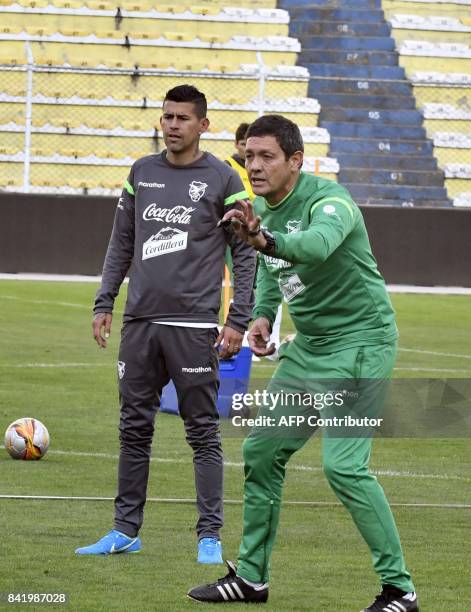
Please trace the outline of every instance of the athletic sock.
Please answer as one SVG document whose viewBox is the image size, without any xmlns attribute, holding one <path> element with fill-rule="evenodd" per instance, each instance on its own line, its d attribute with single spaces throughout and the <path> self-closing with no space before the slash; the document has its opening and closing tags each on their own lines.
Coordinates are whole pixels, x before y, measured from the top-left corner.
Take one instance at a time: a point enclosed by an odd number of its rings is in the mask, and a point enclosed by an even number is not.
<svg viewBox="0 0 471 612">
<path fill-rule="evenodd" d="M 246 579 L 241 576 L 237 576 L 242 579 L 244 583 L 253 588 L 256 590 L 261 590 L 267 588 L 268 588 L 268 583 L 254 582 L 250 581 Z"/>
</svg>

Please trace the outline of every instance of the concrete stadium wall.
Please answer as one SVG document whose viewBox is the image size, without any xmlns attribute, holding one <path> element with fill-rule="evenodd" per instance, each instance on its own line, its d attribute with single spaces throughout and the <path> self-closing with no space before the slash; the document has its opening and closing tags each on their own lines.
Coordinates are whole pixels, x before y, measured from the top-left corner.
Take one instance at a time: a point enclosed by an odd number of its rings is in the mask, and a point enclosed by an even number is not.
<svg viewBox="0 0 471 612">
<path fill-rule="evenodd" d="M 1 194 L 0 199 L 0 273 L 40 273 L 100 275 L 113 220 L 116 198 L 14 194 Z M 471 210 L 457 209 L 374 207 L 362 207 L 373 250 L 381 271 L 388 283 L 397 284 L 460 286 L 471 287 Z"/>
</svg>

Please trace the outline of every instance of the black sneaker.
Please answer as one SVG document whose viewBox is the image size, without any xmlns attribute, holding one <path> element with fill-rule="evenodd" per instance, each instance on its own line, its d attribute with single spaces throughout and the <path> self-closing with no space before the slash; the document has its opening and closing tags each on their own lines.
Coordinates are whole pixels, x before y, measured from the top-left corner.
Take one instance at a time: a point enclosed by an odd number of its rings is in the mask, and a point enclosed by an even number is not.
<svg viewBox="0 0 471 612">
<path fill-rule="evenodd" d="M 229 572 L 226 576 L 211 584 L 198 586 L 190 590 L 187 594 L 189 598 L 199 602 L 216 603 L 265 603 L 268 599 L 268 585 L 264 585 L 258 588 L 252 587 L 245 583 L 243 579 L 237 576 L 237 567 L 230 561 L 226 561 Z"/>
<path fill-rule="evenodd" d="M 383 588 L 382 593 L 378 595 L 373 603 L 368 607 L 363 609 L 362 612 L 419 612 L 418 602 L 416 593 L 407 593 L 391 585 L 384 585 Z"/>
</svg>

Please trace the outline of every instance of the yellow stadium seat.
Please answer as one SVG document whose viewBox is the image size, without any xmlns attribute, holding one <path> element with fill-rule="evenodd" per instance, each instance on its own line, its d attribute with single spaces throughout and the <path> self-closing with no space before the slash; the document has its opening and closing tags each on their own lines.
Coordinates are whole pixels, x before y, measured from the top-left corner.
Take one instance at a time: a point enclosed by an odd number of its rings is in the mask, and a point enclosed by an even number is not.
<svg viewBox="0 0 471 612">
<path fill-rule="evenodd" d="M 95 33 L 97 37 L 97 38 L 106 39 L 116 39 L 123 40 L 125 36 L 123 32 L 115 30 L 109 30 L 107 31 L 98 31 Z"/>
<path fill-rule="evenodd" d="M 156 60 L 146 60 L 142 61 L 138 61 L 138 68 L 146 69 L 165 70 L 169 68 L 172 64 L 169 63 Z"/>
<path fill-rule="evenodd" d="M 134 69 L 135 64 L 132 60 L 126 59 L 114 59 L 106 58 L 100 62 L 108 67 L 116 69 L 125 69 L 127 70 Z"/>
<path fill-rule="evenodd" d="M 8 6 L 14 3 L 17 0 L 0 0 L 0 6 Z"/>
<path fill-rule="evenodd" d="M 218 98 L 219 102 L 226 105 L 242 105 L 246 104 L 247 100 L 245 98 L 233 96 L 225 97 L 227 96 L 221 96 L 219 97 Z"/>
<path fill-rule="evenodd" d="M 23 31 L 23 27 L 19 26 L 7 25 L 0 25 L 0 33 L 5 34 L 18 34 Z"/>
<path fill-rule="evenodd" d="M 143 94 L 133 93 L 127 93 L 129 92 L 122 94 L 120 97 L 121 100 L 126 101 L 134 102 L 143 100 Z"/>
<path fill-rule="evenodd" d="M 182 5 L 164 4 L 158 4 L 155 8 L 158 12 L 165 13 L 180 13 L 185 12 L 186 8 L 186 7 Z"/>
<path fill-rule="evenodd" d="M 66 129 L 67 130 L 77 130 L 80 126 L 81 128 L 82 123 L 80 120 L 76 119 L 67 119 L 64 118 L 60 119 L 55 119 L 51 120 L 52 125 L 57 125 Z"/>
<path fill-rule="evenodd" d="M 17 0 L 17 3 L 26 8 L 42 8 L 47 7 L 49 3 L 48 0 Z"/>
<path fill-rule="evenodd" d="M 120 123 L 124 129 L 132 131 L 145 131 L 149 129 L 149 125 L 145 125 L 139 122 L 125 121 L 121 121 Z"/>
<path fill-rule="evenodd" d="M 92 182 L 86 180 L 80 179 L 67 179 L 67 185 L 68 185 L 73 188 L 80 189 L 88 189 L 93 186 Z"/>
<path fill-rule="evenodd" d="M 34 36 L 48 36 L 54 33 L 54 31 L 49 28 L 34 26 L 26 26 L 24 29 L 29 35 Z"/>
<path fill-rule="evenodd" d="M 216 15 L 220 13 L 220 8 L 216 6 L 217 7 L 205 6 L 189 6 L 190 10 L 193 14 L 202 15 Z"/>
<path fill-rule="evenodd" d="M 85 157 L 91 153 L 83 151 L 82 150 L 72 149 L 59 149 L 58 153 L 63 156 L 70 157 L 78 158 L 81 157 Z"/>
<path fill-rule="evenodd" d="M 35 57 L 35 64 L 38 65 L 43 65 L 54 66 L 61 65 L 64 63 L 61 57 L 57 56 L 39 56 Z"/>
<path fill-rule="evenodd" d="M 0 146 L 0 155 L 13 155 L 17 153 L 18 151 L 16 148 L 12 147 L 8 147 Z"/>
<path fill-rule="evenodd" d="M 34 127 L 40 128 L 41 127 L 48 123 L 47 119 L 43 118 L 38 118 L 33 116 L 31 121 L 31 125 Z"/>
<path fill-rule="evenodd" d="M 100 182 L 100 186 L 105 189 L 120 189 L 124 186 L 122 181 L 105 181 L 105 180 Z"/>
<path fill-rule="evenodd" d="M 95 61 L 93 63 L 83 56 L 68 56 L 68 60 L 67 60 L 70 65 L 76 67 L 81 67 L 85 68 L 90 67 L 95 65 Z"/>
<path fill-rule="evenodd" d="M 56 182 L 52 179 L 48 178 L 36 178 L 32 177 L 30 183 L 31 181 L 31 184 L 37 187 L 56 187 L 58 186 Z"/>
<path fill-rule="evenodd" d="M 222 44 L 226 43 L 229 39 L 228 37 L 224 37 L 220 35 L 214 34 L 207 34 L 201 33 L 197 35 L 201 41 L 213 44 L 217 43 L 218 44 Z"/>
<path fill-rule="evenodd" d="M 462 17 L 460 20 L 463 25 L 467 26 L 471 26 L 471 17 Z"/>
<path fill-rule="evenodd" d="M 65 28 L 61 28 L 59 32 L 63 35 L 69 37 L 85 37 L 91 34 L 91 32 L 86 30 L 80 29 Z"/>
<path fill-rule="evenodd" d="M 160 37 L 153 32 L 147 31 L 134 31 L 129 33 L 129 36 L 132 38 L 147 40 L 155 39 Z"/>
<path fill-rule="evenodd" d="M 99 150 L 94 152 L 94 153 L 98 158 L 107 159 L 121 159 L 123 156 L 122 152 L 109 150 Z"/>
<path fill-rule="evenodd" d="M 181 69 L 186 71 L 195 72 L 200 72 L 204 69 L 206 68 L 207 64 L 203 62 L 190 62 L 192 63 L 184 64 L 179 64 L 177 69 Z"/>
<path fill-rule="evenodd" d="M 14 56 L 10 55 L 1 55 L 0 58 L 0 64 L 7 65 L 22 65 L 26 63 L 26 62 L 25 58 L 21 56 L 19 57 Z"/>
<path fill-rule="evenodd" d="M 87 0 L 86 5 L 89 8 L 93 10 L 100 10 L 107 11 L 114 10 L 114 7 L 115 8 L 113 4 L 109 2 L 98 0 Z"/>
<path fill-rule="evenodd" d="M 125 10 L 131 12 L 145 12 L 148 8 L 143 4 L 136 2 L 123 2 L 120 7 L 124 9 Z"/>
<path fill-rule="evenodd" d="M 2 87 L 3 91 L 9 95 L 17 97 L 22 97 L 26 96 L 26 88 L 17 86 L 7 87 L 7 85 L 3 85 Z"/>
<path fill-rule="evenodd" d="M 62 127 L 66 129 L 75 129 L 79 128 L 82 124 L 83 123 L 79 120 L 73 120 L 66 118 L 55 118 L 57 117 L 50 119 L 49 122 L 53 125 L 58 127 Z"/>
<path fill-rule="evenodd" d="M 175 32 L 164 32 L 164 37 L 168 40 L 173 41 L 188 42 L 194 40 L 194 34 Z"/>
<path fill-rule="evenodd" d="M 93 120 L 93 118 L 87 120 L 87 126 L 94 129 L 108 130 L 112 130 L 114 126 L 115 125 L 113 123 L 99 120 Z"/>
<path fill-rule="evenodd" d="M 5 179 L 1 179 L 5 186 L 12 187 L 18 187 L 23 185 L 23 180 L 19 178 L 11 177 Z"/>
<path fill-rule="evenodd" d="M 52 0 L 52 4 L 57 8 L 74 9 L 78 9 L 82 7 L 83 5 L 82 3 L 72 0 Z"/>
<path fill-rule="evenodd" d="M 215 72 L 228 73 L 237 71 L 238 67 L 238 66 L 231 64 L 208 64 L 208 69 L 213 72 Z"/>
<path fill-rule="evenodd" d="M 45 157 L 49 157 L 53 155 L 54 153 L 51 149 L 40 147 L 33 147 L 30 152 L 32 156 Z"/>
</svg>

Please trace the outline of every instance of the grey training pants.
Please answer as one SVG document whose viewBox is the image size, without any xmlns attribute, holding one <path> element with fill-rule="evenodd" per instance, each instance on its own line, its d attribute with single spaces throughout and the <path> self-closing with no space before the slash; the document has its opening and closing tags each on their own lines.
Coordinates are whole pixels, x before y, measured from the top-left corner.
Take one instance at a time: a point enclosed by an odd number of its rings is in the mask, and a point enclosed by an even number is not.
<svg viewBox="0 0 471 612">
<path fill-rule="evenodd" d="M 155 415 L 159 408 L 162 388 L 172 379 L 177 391 L 180 415 L 184 422 L 187 443 L 193 448 L 197 508 L 199 516 L 196 528 L 198 537 L 219 537 L 219 531 L 223 523 L 223 460 L 216 403 L 219 384 L 218 355 L 213 345 L 217 337 L 217 328 L 205 329 L 163 325 L 145 321 L 132 321 L 124 324 L 121 335 L 118 369 L 121 412 L 120 417 L 120 451 L 117 495 L 115 499 L 115 528 L 131 537 L 136 536 L 143 522 L 143 510 L 145 504 Z"/>
</svg>

